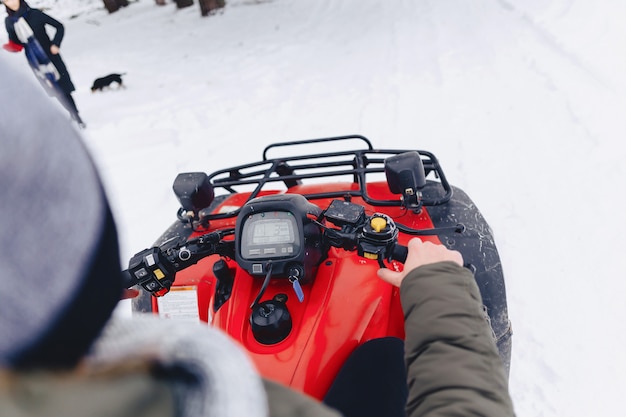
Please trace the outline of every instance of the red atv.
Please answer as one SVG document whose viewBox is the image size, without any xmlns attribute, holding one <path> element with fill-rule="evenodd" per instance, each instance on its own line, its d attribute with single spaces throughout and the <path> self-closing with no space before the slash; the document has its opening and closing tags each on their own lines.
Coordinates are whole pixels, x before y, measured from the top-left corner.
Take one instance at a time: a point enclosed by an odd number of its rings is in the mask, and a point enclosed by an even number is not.
<svg viewBox="0 0 626 417">
<path fill-rule="evenodd" d="M 319 399 L 324 397 L 345 362 L 358 347 L 372 340 L 390 338 L 404 339 L 403 317 L 398 289 L 376 278 L 377 268 L 401 268 L 408 240 L 416 236 L 460 251 L 478 283 L 503 362 L 508 372 L 511 349 L 511 333 L 502 268 L 491 230 L 472 201 L 460 189 L 450 186 L 435 155 L 425 151 L 374 149 L 368 139 L 357 135 L 272 144 L 265 148 L 261 161 L 220 170 L 213 173 L 181 173 L 172 186 L 181 205 L 176 221 L 152 247 L 132 257 L 126 272 L 129 287 L 138 284 L 144 291 L 133 302 L 133 311 L 151 311 L 167 317 L 200 320 L 221 328 L 246 348 L 261 374 Z M 356 143 L 358 149 L 283 157 L 269 157 L 270 153 L 312 145 L 327 149 Z"/>
</svg>

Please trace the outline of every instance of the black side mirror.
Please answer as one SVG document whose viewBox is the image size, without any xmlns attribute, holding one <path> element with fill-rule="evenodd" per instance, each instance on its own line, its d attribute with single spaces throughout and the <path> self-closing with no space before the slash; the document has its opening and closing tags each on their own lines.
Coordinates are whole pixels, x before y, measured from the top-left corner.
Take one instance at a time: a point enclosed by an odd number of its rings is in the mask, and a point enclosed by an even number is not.
<svg viewBox="0 0 626 417">
<path fill-rule="evenodd" d="M 418 152 L 411 151 L 389 157 L 385 159 L 384 168 L 389 188 L 392 193 L 402 195 L 404 204 L 408 208 L 418 208 L 422 205 L 420 201 L 421 197 L 420 190 L 426 185 L 425 172 L 423 163 Z"/>
</svg>

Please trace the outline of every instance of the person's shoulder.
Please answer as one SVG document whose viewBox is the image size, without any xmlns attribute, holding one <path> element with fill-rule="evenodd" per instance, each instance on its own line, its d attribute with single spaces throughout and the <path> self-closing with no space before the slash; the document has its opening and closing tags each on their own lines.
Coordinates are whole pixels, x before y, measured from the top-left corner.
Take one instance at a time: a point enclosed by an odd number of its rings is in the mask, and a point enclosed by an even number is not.
<svg viewBox="0 0 626 417">
<path fill-rule="evenodd" d="M 96 369 L 83 369 L 79 372 L 60 373 L 43 371 L 0 375 L 0 403 L 12 410 L 17 410 L 19 415 L 39 416 L 62 415 L 81 415 L 121 417 L 131 415 L 135 417 L 171 417 L 175 415 L 175 402 L 173 388 L 164 381 L 155 378 L 151 370 L 152 362 L 127 361 L 106 368 Z M 140 409 L 136 404 L 145 404 Z"/>
<path fill-rule="evenodd" d="M 25 16 L 32 18 L 42 18 L 49 17 L 46 13 L 39 9 L 35 8 L 30 8 L 25 14 Z"/>
<path fill-rule="evenodd" d="M 268 404 L 271 417 L 284 417 L 297 415 L 303 417 L 342 417 L 339 412 L 312 398 L 276 382 L 267 379 L 263 379 L 264 388 L 268 397 Z"/>
<path fill-rule="evenodd" d="M 30 8 L 27 13 L 31 15 L 31 16 L 36 15 L 40 16 L 42 15 L 46 15 L 42 10 L 35 8 Z"/>
<path fill-rule="evenodd" d="M 52 16 L 43 11 L 39 9 L 31 9 L 30 8 L 29 13 L 31 13 L 31 18 L 46 22 L 47 23 L 57 26 L 63 26 L 61 22 Z"/>
</svg>

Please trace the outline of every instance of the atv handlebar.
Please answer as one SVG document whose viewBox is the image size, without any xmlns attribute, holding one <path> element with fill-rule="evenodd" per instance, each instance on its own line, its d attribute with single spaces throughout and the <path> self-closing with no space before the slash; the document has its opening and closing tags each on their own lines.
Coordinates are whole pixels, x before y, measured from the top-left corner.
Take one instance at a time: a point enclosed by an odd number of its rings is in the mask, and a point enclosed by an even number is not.
<svg viewBox="0 0 626 417">
<path fill-rule="evenodd" d="M 321 232 L 320 243 L 323 249 L 321 256 L 325 257 L 331 247 L 342 248 L 349 251 L 356 251 L 358 255 L 367 259 L 377 260 L 381 268 L 385 267 L 384 261 L 397 261 L 402 263 L 406 261 L 408 248 L 398 243 L 399 229 L 391 217 L 381 212 L 366 217 L 364 206 L 339 200 L 333 200 L 327 209 L 323 211 L 315 220 L 309 219 Z M 235 229 L 226 229 L 212 232 L 192 239 L 172 247 L 169 242 L 161 246 L 143 250 L 131 258 L 128 269 L 122 272 L 124 287 L 129 288 L 138 284 L 154 296 L 161 296 L 167 293 L 174 282 L 176 273 L 196 263 L 205 257 L 216 254 L 236 260 L 237 239 L 243 239 L 243 236 L 235 236 L 235 240 L 223 238 L 235 234 Z M 435 234 L 447 231 L 452 228 L 417 231 L 412 234 Z M 457 225 L 454 231 L 462 231 L 462 226 Z M 332 223 L 335 227 L 330 227 L 326 222 Z M 302 235 L 302 241 L 307 238 Z M 406 232 L 406 228 L 401 229 Z"/>
<path fill-rule="evenodd" d="M 140 285 L 147 291 L 156 296 L 165 295 L 173 284 L 176 272 L 184 269 L 213 254 L 219 254 L 223 256 L 234 257 L 234 241 L 222 239 L 227 236 L 234 234 L 233 228 L 209 233 L 190 240 L 170 248 L 165 248 L 166 244 L 161 247 L 155 247 L 141 251 L 132 257 L 127 270 L 122 271 L 122 277 L 125 288 L 129 288 L 136 285 Z"/>
<path fill-rule="evenodd" d="M 129 289 L 130 288 L 136 285 L 137 285 L 137 283 L 136 279 L 134 279 L 129 270 L 123 270 L 122 272 L 121 270 L 121 275 L 123 288 Z"/>
</svg>

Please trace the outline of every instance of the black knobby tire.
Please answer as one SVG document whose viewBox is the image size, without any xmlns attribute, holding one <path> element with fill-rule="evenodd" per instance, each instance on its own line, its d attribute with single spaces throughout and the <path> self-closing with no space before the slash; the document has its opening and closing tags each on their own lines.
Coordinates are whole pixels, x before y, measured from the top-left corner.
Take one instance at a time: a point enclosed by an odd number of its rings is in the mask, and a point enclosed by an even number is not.
<svg viewBox="0 0 626 417">
<path fill-rule="evenodd" d="M 486 312 L 495 336 L 499 352 L 508 375 L 510 366 L 512 343 L 512 329 L 508 314 L 506 290 L 502 265 L 492 232 L 490 227 L 476 206 L 463 190 L 453 186 L 453 195 L 450 201 L 443 205 L 426 207 L 435 227 L 442 227 L 453 226 L 460 223 L 465 226 L 465 230 L 462 234 L 452 233 L 438 236 L 442 243 L 447 247 L 461 252 L 466 263 L 472 265 L 475 270 L 475 278 L 481 293 Z M 423 191 L 425 198 L 436 192 L 436 183 L 429 182 Z"/>
</svg>

